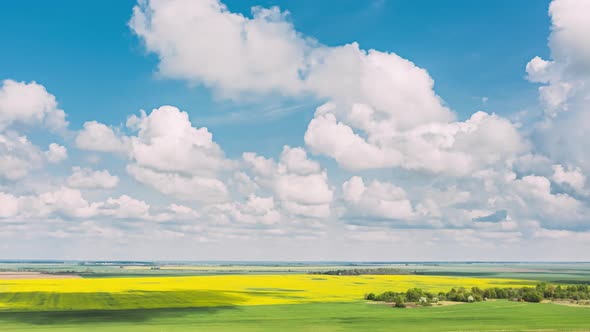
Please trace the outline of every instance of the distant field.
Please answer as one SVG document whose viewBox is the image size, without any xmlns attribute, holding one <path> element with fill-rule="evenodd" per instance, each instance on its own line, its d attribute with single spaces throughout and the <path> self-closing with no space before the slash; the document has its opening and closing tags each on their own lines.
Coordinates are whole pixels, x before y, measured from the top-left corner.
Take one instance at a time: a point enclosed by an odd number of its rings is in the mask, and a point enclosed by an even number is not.
<svg viewBox="0 0 590 332">
<path fill-rule="evenodd" d="M 503 301 L 494 301 L 443 307 L 437 307 L 413 309 L 397 309 L 384 305 L 367 304 L 362 302 L 344 303 L 323 303 L 288 305 L 255 306 L 164 310 L 130 310 L 110 312 L 78 312 L 46 313 L 0 313 L 0 330 L 9 332 L 24 331 L 47 332 L 70 332 L 87 331 L 110 332 L 163 332 L 208 331 L 218 332 L 233 331 L 312 331 L 317 332 L 340 331 L 554 331 L 588 331 L 590 324 L 590 308 L 575 308 L 549 304 L 518 303 Z"/>
<path fill-rule="evenodd" d="M 141 265 L 57 264 L 0 264 L 0 315 L 0 331 L 74 332 L 83 331 L 113 332 L 256 331 L 393 331 L 590 331 L 590 307 L 510 302 L 503 300 L 439 307 L 396 309 L 382 303 L 368 303 L 362 300 L 368 292 L 401 291 L 416 287 L 432 292 L 447 291 L 454 287 L 512 287 L 533 286 L 540 280 L 559 280 L 563 283 L 575 283 L 590 279 L 589 264 L 534 264 L 530 263 L 482 264 L 457 263 L 433 264 L 399 264 L 259 265 L 213 265 L 151 264 Z M 399 269 L 400 274 L 347 276 L 320 274 L 331 271 L 368 268 Z"/>
<path fill-rule="evenodd" d="M 590 263 L 537 263 L 523 262 L 488 263 L 448 262 L 396 263 L 377 262 L 369 263 L 358 262 L 316 263 L 238 263 L 184 263 L 148 262 L 141 263 L 123 262 L 94 263 L 90 262 L 34 263 L 0 262 L 0 271 L 25 272 L 38 272 L 48 274 L 62 274 L 77 275 L 84 278 L 145 277 L 174 276 L 253 274 L 257 275 L 321 273 L 326 271 L 383 268 L 398 272 L 392 274 L 412 274 L 434 276 L 446 276 L 521 279 L 559 283 L 583 283 L 590 284 Z"/>
<path fill-rule="evenodd" d="M 530 281 L 506 279 L 476 278 L 400 275 L 333 276 L 304 274 L 300 275 L 231 275 L 176 277 L 79 279 L 0 280 L 0 310 L 26 311 L 77 310 L 111 310 L 161 308 L 207 307 L 305 303 L 314 302 L 341 302 L 360 301 L 367 292 L 404 291 L 413 286 L 436 292 L 449 290 L 453 287 L 518 287 L 535 284 Z"/>
</svg>

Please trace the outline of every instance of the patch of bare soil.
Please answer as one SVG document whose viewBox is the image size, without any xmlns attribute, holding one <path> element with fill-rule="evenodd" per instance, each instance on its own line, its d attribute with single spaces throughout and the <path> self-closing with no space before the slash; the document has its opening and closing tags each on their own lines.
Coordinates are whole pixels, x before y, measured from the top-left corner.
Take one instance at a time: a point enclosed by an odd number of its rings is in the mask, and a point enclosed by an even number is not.
<svg viewBox="0 0 590 332">
<path fill-rule="evenodd" d="M 77 275 L 71 274 L 45 274 L 38 272 L 18 272 L 0 272 L 0 280 L 5 280 L 28 279 L 64 279 L 81 278 Z"/>
<path fill-rule="evenodd" d="M 442 301 L 437 302 L 439 303 L 434 303 L 433 302 L 432 307 L 443 306 L 450 306 L 455 305 L 466 304 L 467 302 Z M 367 301 L 367 303 L 372 304 L 378 304 L 391 306 L 395 306 L 395 302 L 387 302 L 371 301 Z M 405 302 L 406 307 L 404 308 L 415 308 L 422 307 L 415 303 L 411 302 Z"/>
<path fill-rule="evenodd" d="M 572 300 L 552 300 L 554 301 L 549 300 L 545 300 L 541 302 L 544 303 L 550 303 L 567 306 L 580 307 L 586 307 L 590 308 L 590 300 L 582 300 L 578 301 Z"/>
<path fill-rule="evenodd" d="M 439 301 L 438 304 L 433 304 L 433 306 L 447 306 L 458 305 L 468 303 L 466 302 L 445 301 Z"/>
</svg>

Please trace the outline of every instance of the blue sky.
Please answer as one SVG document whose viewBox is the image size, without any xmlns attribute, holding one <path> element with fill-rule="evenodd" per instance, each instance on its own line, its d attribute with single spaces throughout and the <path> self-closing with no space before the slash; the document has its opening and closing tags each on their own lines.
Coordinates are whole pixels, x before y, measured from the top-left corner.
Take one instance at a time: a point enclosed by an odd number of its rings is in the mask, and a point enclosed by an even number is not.
<svg viewBox="0 0 590 332">
<path fill-rule="evenodd" d="M 226 114 L 262 106 L 270 109 L 288 107 L 279 101 L 274 104 L 237 105 L 227 101 L 213 99 L 208 89 L 173 80 L 158 79 L 155 73 L 157 58 L 147 53 L 127 25 L 135 1 L 110 1 L 88 4 L 64 1 L 63 5 L 39 1 L 18 1 L 5 4 L 0 16 L 0 26 L 3 31 L 16 31 L 3 37 L 6 50 L 0 54 L 1 77 L 28 81 L 34 80 L 51 88 L 51 92 L 59 97 L 60 106 L 68 112 L 70 122 L 77 127 L 90 118 L 107 123 L 123 123 L 128 115 L 140 109 L 150 110 L 164 104 L 176 105 L 196 119 L 212 117 L 216 120 L 207 123 L 229 154 L 238 155 L 244 151 L 260 147 L 265 154 L 278 154 L 283 144 L 300 145 L 307 125 L 318 102 L 298 100 L 294 102 L 302 107 L 277 119 L 248 123 L 250 129 L 245 131 Z M 505 115 L 535 106 L 537 98 L 536 87 L 525 80 L 523 70 L 527 62 L 536 55 L 547 57 L 547 38 L 550 22 L 547 12 L 548 1 L 494 1 L 479 3 L 471 1 L 451 1 L 442 6 L 433 6 L 431 1 L 321 1 L 312 3 L 303 1 L 226 1 L 229 10 L 249 15 L 251 6 L 278 6 L 288 11 L 297 30 L 328 45 L 339 45 L 356 40 L 363 48 L 394 52 L 427 69 L 435 81 L 438 94 L 464 118 L 480 109 Z M 282 138 L 271 143 L 266 137 L 276 137 Z M 488 103 L 482 104 L 482 97 L 488 97 Z M 249 135 L 251 128 L 260 134 Z"/>
<path fill-rule="evenodd" d="M 226 250 L 213 255 L 183 253 L 181 259 L 401 259 L 381 254 L 385 249 L 407 238 L 432 244 L 408 259 L 484 259 L 493 249 L 495 259 L 513 258 L 538 259 L 536 251 L 522 246 L 545 236 L 553 241 L 583 241 L 589 235 L 586 149 L 578 145 L 574 134 L 585 131 L 585 79 L 583 56 L 585 49 L 580 38 L 588 27 L 572 14 L 589 9 L 579 1 L 387 1 L 225 1 L 226 8 L 217 11 L 202 5 L 220 6 L 218 0 L 187 1 L 104 1 L 91 3 L 22 1 L 1 4 L 0 27 L 3 32 L 0 56 L 0 79 L 23 83 L 22 91 L 4 91 L 20 102 L 33 81 L 47 89 L 38 98 L 55 98 L 58 104 L 42 110 L 23 104 L 22 109 L 37 114 L 39 121 L 17 116 L 21 106 L 0 99 L 0 134 L 11 139 L 25 134 L 32 143 L 19 152 L 7 144 L 0 146 L 0 162 L 18 160 L 25 173 L 0 167 L 0 192 L 15 207 L 0 213 L 0 236 L 26 231 L 25 249 L 13 242 L 4 245 L 7 250 L 22 250 L 31 258 L 43 258 L 36 251 L 68 237 L 82 248 L 80 256 L 58 248 L 46 254 L 67 258 L 133 258 L 176 254 L 169 237 L 182 238 L 189 246 L 217 251 L 220 244 L 235 238 L 235 248 L 257 249 L 250 255 L 240 256 Z M 212 50 L 232 49 L 232 36 L 214 22 L 230 22 L 237 17 L 253 37 L 241 42 L 245 53 L 207 54 Z M 339 65 L 343 58 L 323 52 L 339 52 L 360 63 L 358 78 L 351 62 L 328 74 L 313 62 Z M 452 245 L 437 250 L 443 241 L 473 238 L 473 258 Z M 279 70 L 304 63 L 307 77 L 272 76 Z M 58 108 L 66 112 L 68 125 L 55 132 L 48 123 Z M 327 247 L 342 248 L 350 240 L 360 243 L 355 253 L 333 252 Z M 162 236 L 155 252 L 143 251 L 142 240 Z M 555 255 L 556 259 L 579 259 L 580 246 Z M 327 246 L 297 254 L 312 239 L 322 239 Z M 92 120 L 110 133 L 101 136 L 85 125 Z M 83 245 L 88 240 L 110 250 L 102 254 Z M 560 17 L 566 29 L 552 31 L 552 18 Z M 561 223 L 555 220 L 561 211 L 572 211 L 571 218 Z M 251 7 L 278 8 L 253 17 Z M 146 26 L 132 24 L 140 14 L 151 20 Z M 167 9 L 183 17 L 176 22 L 163 14 Z M 212 63 L 227 56 L 227 70 Z M 193 129 L 180 130 L 187 124 L 182 112 L 187 112 Z M 295 246 L 280 244 L 285 237 L 299 241 Z M 68 153 L 49 149 L 49 143 L 56 143 Z M 137 116 L 138 128 L 128 124 L 131 115 Z M 343 125 L 359 138 L 344 136 Z M 360 112 L 372 122 L 358 122 Z M 138 207 L 134 213 L 124 210 L 126 205 Z M 558 149 L 566 141 L 573 149 Z M 534 206 L 551 206 L 539 213 Z M 162 133 L 160 147 L 154 133 Z M 267 248 L 276 248 L 274 255 L 267 255 Z M 197 18 L 183 19 L 190 11 Z"/>
</svg>

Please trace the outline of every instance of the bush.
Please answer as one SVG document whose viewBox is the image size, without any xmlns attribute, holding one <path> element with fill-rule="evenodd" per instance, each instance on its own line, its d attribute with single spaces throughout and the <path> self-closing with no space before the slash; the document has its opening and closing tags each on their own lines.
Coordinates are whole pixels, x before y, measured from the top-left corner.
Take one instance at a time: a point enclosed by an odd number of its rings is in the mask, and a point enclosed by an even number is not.
<svg viewBox="0 0 590 332">
<path fill-rule="evenodd" d="M 404 300 L 402 296 L 398 296 L 395 300 L 395 307 L 398 308 L 405 308 L 406 306 L 404 302 Z"/>
<path fill-rule="evenodd" d="M 527 302 L 541 302 L 543 299 L 543 294 L 538 291 L 528 291 L 523 294 L 522 299 Z"/>
<path fill-rule="evenodd" d="M 407 301 L 412 302 L 418 302 L 422 296 L 423 298 L 424 296 L 424 292 L 419 288 L 411 288 L 413 289 L 408 289 L 408 291 L 406 293 L 406 297 Z"/>
</svg>

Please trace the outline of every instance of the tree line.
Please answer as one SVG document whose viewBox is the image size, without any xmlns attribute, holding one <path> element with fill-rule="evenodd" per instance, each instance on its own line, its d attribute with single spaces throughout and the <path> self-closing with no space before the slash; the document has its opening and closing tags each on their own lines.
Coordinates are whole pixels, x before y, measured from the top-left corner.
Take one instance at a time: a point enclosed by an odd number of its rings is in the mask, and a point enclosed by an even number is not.
<svg viewBox="0 0 590 332">
<path fill-rule="evenodd" d="M 354 269 L 344 269 L 324 271 L 315 271 L 309 272 L 309 274 L 320 275 L 334 275 L 345 276 L 368 275 L 409 275 L 413 272 L 405 270 L 393 268 L 356 268 Z"/>
<path fill-rule="evenodd" d="M 540 302 L 545 299 L 558 300 L 590 300 L 590 287 L 586 284 L 562 286 L 543 283 L 539 283 L 535 287 L 505 288 L 495 287 L 483 289 L 476 287 L 469 289 L 463 287 L 453 288 L 448 292 L 433 293 L 417 288 L 413 288 L 409 289 L 405 292 L 397 292 L 387 291 L 381 294 L 369 293 L 365 295 L 365 300 L 388 302 L 395 303 L 395 307 L 405 307 L 405 302 L 414 302 L 421 305 L 430 305 L 439 301 L 470 302 L 476 302 L 491 299 L 506 299 L 515 301 L 534 302 Z"/>
</svg>

